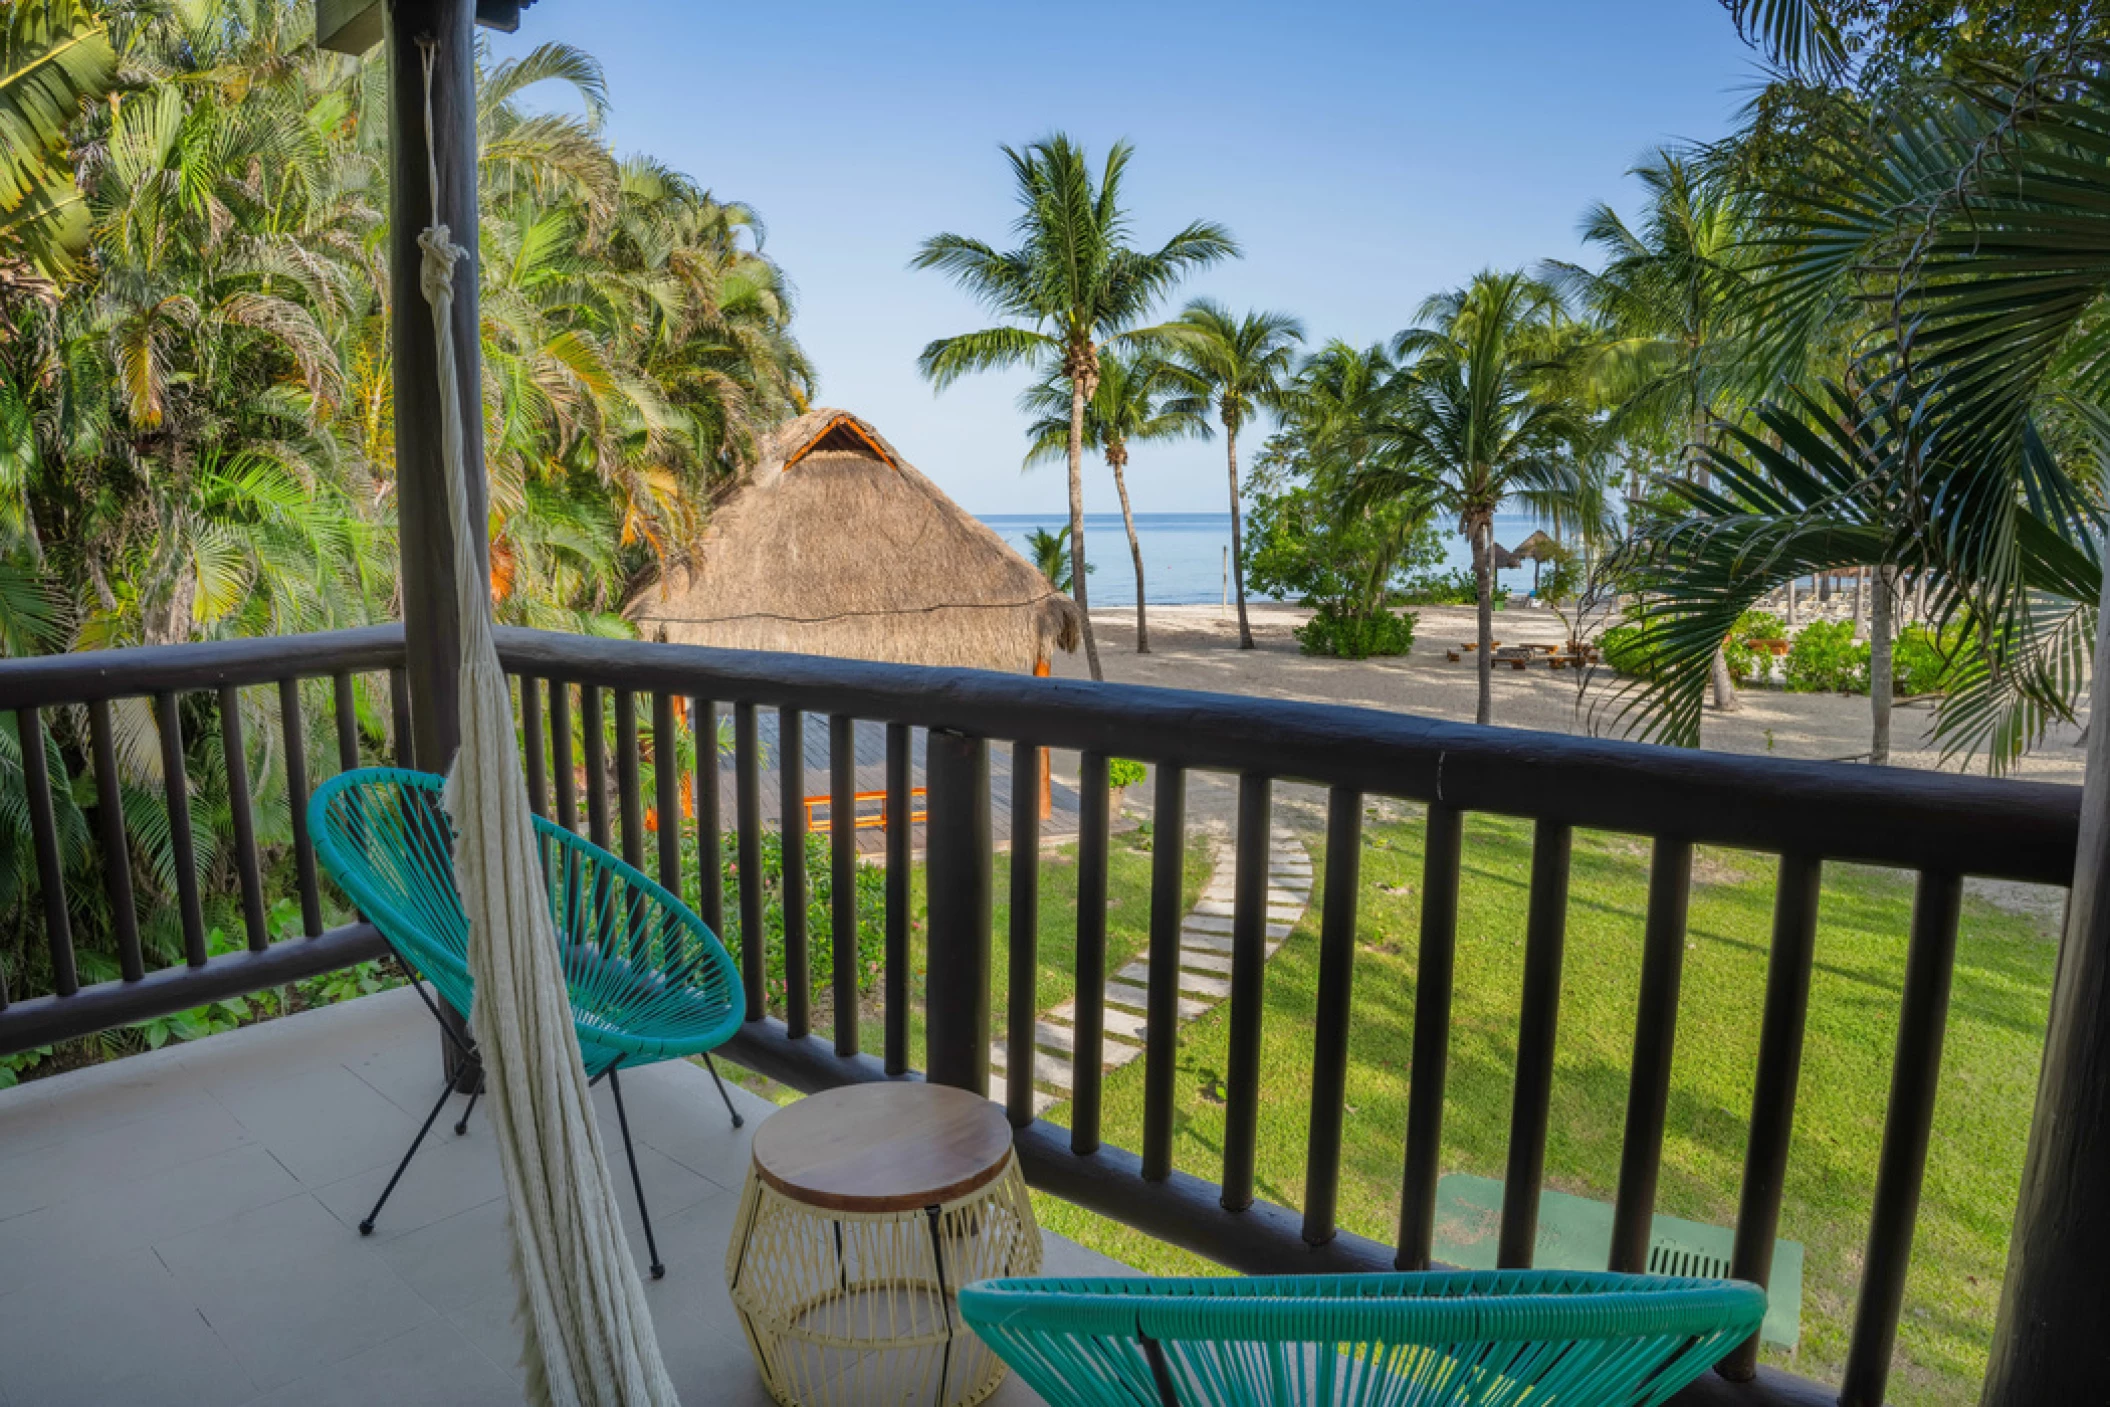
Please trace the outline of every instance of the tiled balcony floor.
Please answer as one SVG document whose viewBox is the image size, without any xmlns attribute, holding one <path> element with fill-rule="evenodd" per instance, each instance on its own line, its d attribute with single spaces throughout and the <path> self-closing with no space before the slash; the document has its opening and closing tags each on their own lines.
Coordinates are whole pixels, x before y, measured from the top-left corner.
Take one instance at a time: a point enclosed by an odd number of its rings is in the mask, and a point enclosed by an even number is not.
<svg viewBox="0 0 2110 1407">
<path fill-rule="evenodd" d="M 507 1270 L 502 1186 L 490 1126 L 480 1110 L 461 1139 L 451 1133 L 456 1101 L 407 1171 L 370 1239 L 355 1230 L 439 1090 L 440 1035 L 412 992 L 396 991 L 0 1092 L 0 1405 L 96 1404 L 453 1407 L 520 1402 L 519 1343 Z M 742 1407 L 767 1402 L 726 1292 L 723 1266 L 752 1130 L 774 1106 L 735 1089 L 748 1125 L 736 1133 L 703 1069 L 677 1061 L 626 1074 L 625 1094 L 667 1278 L 646 1284 L 664 1354 L 684 1402 Z M 646 1260 L 605 1086 L 595 1092 L 639 1266 Z M 1121 1273 L 1116 1263 L 1050 1236 L 1047 1274 Z M 1013 1381 L 992 1402 L 1017 1407 L 1040 1401 Z"/>
</svg>

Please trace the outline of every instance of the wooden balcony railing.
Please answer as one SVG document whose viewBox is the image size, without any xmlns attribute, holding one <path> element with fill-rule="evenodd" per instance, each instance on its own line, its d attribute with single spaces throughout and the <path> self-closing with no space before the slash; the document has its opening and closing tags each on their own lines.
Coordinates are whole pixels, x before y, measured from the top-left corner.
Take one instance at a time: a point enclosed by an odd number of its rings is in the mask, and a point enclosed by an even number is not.
<svg viewBox="0 0 2110 1407">
<path fill-rule="evenodd" d="M 638 741 L 641 704 L 662 741 L 686 720 L 702 759 L 717 755 L 720 709 L 730 709 L 740 932 L 764 934 L 759 709 L 776 709 L 782 755 L 797 758 L 806 714 L 829 720 L 834 814 L 854 815 L 853 722 L 884 724 L 889 814 L 910 815 L 913 730 L 926 730 L 926 1079 L 985 1089 L 993 1021 L 991 744 L 1012 747 L 1017 777 L 1035 775 L 1041 747 L 1080 753 L 1077 988 L 1104 985 L 1112 756 L 1156 765 L 1142 1147 L 1132 1152 L 1103 1142 L 1100 1005 L 1079 1001 L 1069 1129 L 1034 1117 L 1030 1060 L 1012 1060 L 1004 1099 L 1034 1185 L 1244 1272 L 1423 1268 L 1431 1261 L 1465 814 L 1528 816 L 1536 825 L 1524 954 L 1524 995 L 1500 1233 L 1503 1264 L 1529 1264 L 1543 1182 L 1573 831 L 1580 827 L 1646 836 L 1652 843 L 1640 995 L 1615 1208 L 1612 1269 L 1643 1268 L 1662 1155 L 1694 845 L 1734 846 L 1779 856 L 1773 937 L 1735 1243 L 1734 1274 L 1764 1283 L 1779 1220 L 1808 1003 L 1822 866 L 1829 860 L 1903 867 L 1918 875 L 1899 1027 L 1862 1278 L 1843 1384 L 1835 1391 L 1755 1367 L 1755 1340 L 1678 1401 L 1881 1404 L 1900 1315 L 1934 1111 L 1964 875 L 2066 885 L 2074 858 L 2080 793 L 2068 787 L 1696 752 L 1457 725 L 1352 708 L 501 630 L 500 653 L 518 682 L 532 801 L 600 843 L 655 869 L 677 893 L 693 872 L 707 924 L 723 926 L 721 768 L 694 768 L 693 825 L 681 825 L 680 767 L 654 768 L 656 834 L 645 825 Z M 135 930 L 106 712 L 114 698 L 151 697 L 161 720 L 172 827 L 187 835 L 177 698 L 217 690 L 229 771 L 244 765 L 236 689 L 277 685 L 285 737 L 302 738 L 302 681 L 331 680 L 343 766 L 360 756 L 349 714 L 353 674 L 392 671 L 396 737 L 404 737 L 401 630 L 39 659 L 0 665 L 0 704 L 20 728 L 55 984 L 0 1007 L 2 1054 L 374 957 L 382 946 L 363 924 L 321 932 L 314 860 L 298 824 L 293 842 L 306 938 L 269 942 L 244 786 L 232 787 L 248 951 L 206 954 L 194 887 L 181 893 L 186 963 L 145 972 Z M 1427 828 L 1400 1225 L 1390 1244 L 1336 1226 L 1364 799 L 1379 795 L 1425 803 Z M 1255 1196 L 1273 782 L 1317 783 L 1329 792 L 1304 1206 L 1293 1210 Z M 887 830 L 882 1029 L 872 1053 L 859 1026 L 856 963 L 837 962 L 833 1041 L 810 1035 L 804 847 L 783 846 L 784 1016 L 766 1017 L 763 944 L 742 944 L 750 1023 L 727 1054 L 801 1089 L 910 1077 L 910 826 Z M 1238 775 L 1225 1144 L 1218 1168 L 1172 1166 L 1177 976 L 1187 774 L 1200 769 Z M 84 705 L 123 978 L 83 987 L 73 978 L 68 913 L 39 738 L 45 712 Z M 1038 892 L 1039 807 L 1033 787 L 1011 790 L 1010 1050 L 1031 1051 Z M 857 931 L 856 828 L 830 832 L 834 933 Z M 803 767 L 780 767 L 782 817 L 805 818 Z M 303 757 L 287 776 L 296 817 L 308 790 Z M 571 748 L 575 706 L 583 754 L 584 798 Z"/>
</svg>

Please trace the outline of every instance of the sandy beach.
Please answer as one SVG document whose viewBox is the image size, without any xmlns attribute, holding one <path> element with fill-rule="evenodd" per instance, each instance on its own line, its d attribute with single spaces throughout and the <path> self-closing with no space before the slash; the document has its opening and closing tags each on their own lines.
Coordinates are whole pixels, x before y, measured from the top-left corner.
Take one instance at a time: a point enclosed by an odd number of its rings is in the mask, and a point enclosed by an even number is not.
<svg viewBox="0 0 2110 1407">
<path fill-rule="evenodd" d="M 1419 607 L 1415 646 L 1408 656 L 1359 662 L 1302 655 L 1291 631 L 1309 615 L 1303 608 L 1274 604 L 1248 605 L 1257 649 L 1238 650 L 1235 613 L 1215 605 L 1150 607 L 1151 655 L 1135 654 L 1134 611 L 1095 605 L 1092 615 L 1106 678 L 1121 682 L 1346 704 L 1462 721 L 1473 718 L 1476 684 L 1470 656 L 1453 664 L 1444 654 L 1476 636 L 1470 607 Z M 1860 758 L 1868 751 L 1871 722 L 1868 698 L 1745 688 L 1735 712 L 1706 711 L 1702 746 L 1727 751 L 1819 760 Z M 1621 736 L 1608 704 L 1619 680 L 1604 667 L 1589 670 L 1580 699 L 1576 674 L 1540 667 L 1517 671 L 1501 666 L 1494 671 L 1493 724 L 1575 735 Z M 2010 775 L 2037 780 L 2080 783 L 2085 760 L 2075 727 L 2056 728 Z M 1930 739 L 1932 708 L 1915 704 L 1894 711 L 1893 765 L 1935 769 L 1941 760 Z M 1496 638 L 1506 643 L 1556 642 L 1566 633 L 1551 611 L 1505 610 L 1496 613 Z M 1064 677 L 1086 677 L 1082 653 L 1058 659 L 1054 672 Z"/>
</svg>

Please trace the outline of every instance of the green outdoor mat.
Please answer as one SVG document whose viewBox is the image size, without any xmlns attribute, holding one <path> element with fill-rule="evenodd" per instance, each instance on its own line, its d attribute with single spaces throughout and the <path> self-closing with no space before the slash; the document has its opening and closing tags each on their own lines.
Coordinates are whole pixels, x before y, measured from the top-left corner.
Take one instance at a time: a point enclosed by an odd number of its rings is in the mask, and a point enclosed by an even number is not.
<svg viewBox="0 0 2110 1407">
<path fill-rule="evenodd" d="M 1496 1269 L 1503 1187 L 1498 1180 L 1456 1173 L 1443 1176 L 1438 1184 L 1433 1251 L 1435 1261 L 1467 1270 Z M 1614 1216 L 1613 1205 L 1547 1190 L 1541 1194 L 1533 1266 L 1542 1270 L 1603 1270 L 1608 1262 Z M 1653 1220 L 1647 1271 L 1651 1274 L 1729 1278 L 1734 1232 L 1725 1228 L 1658 1214 Z M 1792 1350 L 1798 1342 L 1804 1253 L 1802 1244 L 1781 1239 L 1775 1243 L 1768 1308 L 1761 1332 L 1763 1342 Z"/>
</svg>

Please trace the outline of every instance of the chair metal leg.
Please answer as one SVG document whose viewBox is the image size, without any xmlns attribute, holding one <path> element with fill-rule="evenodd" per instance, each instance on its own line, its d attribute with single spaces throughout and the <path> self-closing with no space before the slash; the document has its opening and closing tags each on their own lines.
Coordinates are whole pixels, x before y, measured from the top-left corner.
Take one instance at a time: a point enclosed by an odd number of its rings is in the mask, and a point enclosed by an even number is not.
<svg viewBox="0 0 2110 1407">
<path fill-rule="evenodd" d="M 470 1116 L 482 1090 L 477 1090 L 470 1094 L 462 1115 L 454 1127 L 454 1132 L 459 1136 L 465 1135 Z"/>
<path fill-rule="evenodd" d="M 647 1242 L 650 1259 L 650 1275 L 656 1280 L 664 1277 L 665 1269 L 659 1258 L 621 1093 L 619 1074 L 612 1066 L 607 1073 L 610 1088 L 616 1108 L 642 1225 Z"/>
<path fill-rule="evenodd" d="M 730 1114 L 732 1125 L 736 1130 L 744 1125 L 744 1118 L 735 1107 L 709 1053 L 703 1055 L 704 1061 L 716 1084 Z"/>
<path fill-rule="evenodd" d="M 371 1234 L 378 1215 L 449 1098 L 455 1093 L 460 1070 L 450 1078 L 367 1217 L 358 1224 L 362 1236 Z M 464 1064 L 463 1070 L 474 1068 Z"/>
</svg>

